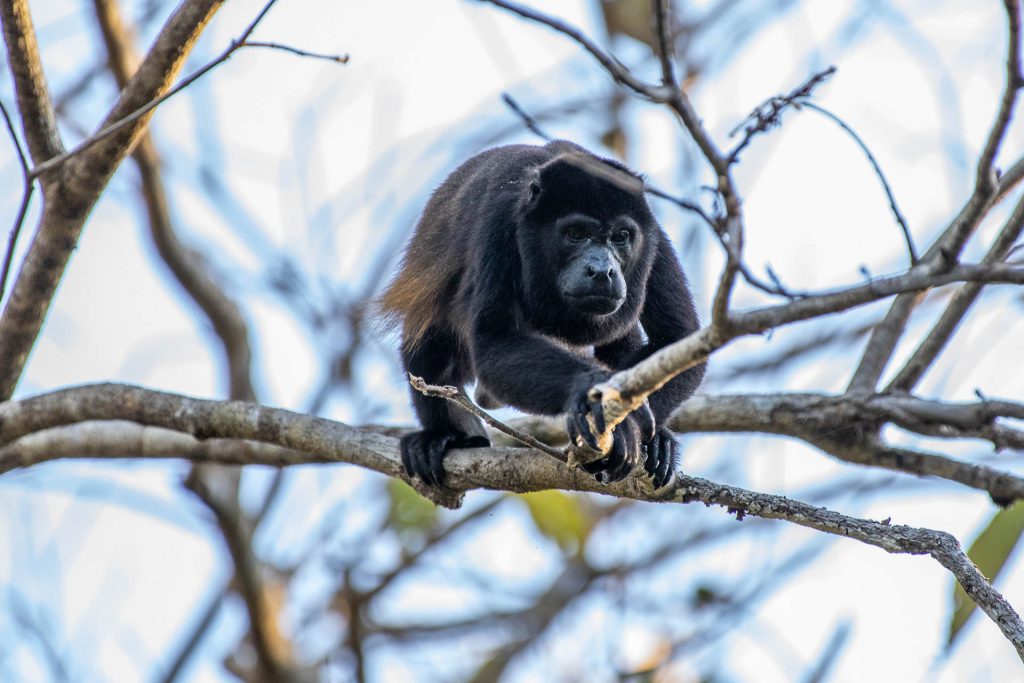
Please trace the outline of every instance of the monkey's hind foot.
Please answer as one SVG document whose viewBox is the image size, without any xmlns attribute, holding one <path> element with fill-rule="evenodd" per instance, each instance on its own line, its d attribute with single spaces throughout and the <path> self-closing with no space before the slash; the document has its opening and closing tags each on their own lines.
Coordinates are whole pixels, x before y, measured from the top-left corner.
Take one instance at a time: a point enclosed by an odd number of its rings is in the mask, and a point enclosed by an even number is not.
<svg viewBox="0 0 1024 683">
<path fill-rule="evenodd" d="M 414 432 L 403 436 L 400 443 L 402 465 L 406 473 L 411 477 L 418 477 L 425 483 L 432 486 L 442 486 L 444 476 L 443 459 L 449 449 L 460 448 L 489 447 L 491 442 L 485 437 L 477 435 L 468 435 L 460 431 L 447 432 L 428 430 Z"/>
</svg>

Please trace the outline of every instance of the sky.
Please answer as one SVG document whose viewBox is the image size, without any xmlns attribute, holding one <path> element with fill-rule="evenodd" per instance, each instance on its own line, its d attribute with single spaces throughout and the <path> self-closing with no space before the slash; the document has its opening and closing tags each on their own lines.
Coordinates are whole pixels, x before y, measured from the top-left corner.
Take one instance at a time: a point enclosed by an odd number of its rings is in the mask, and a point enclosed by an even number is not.
<svg viewBox="0 0 1024 683">
<path fill-rule="evenodd" d="M 199 249 L 243 300 L 252 328 L 259 392 L 268 404 L 301 410 L 321 375 L 325 346 L 286 304 L 266 291 L 267 258 L 302 264 L 322 290 L 354 293 L 397 261 L 396 241 L 412 223 L 426 195 L 460 160 L 485 145 L 492 130 L 517 126 L 499 96 L 507 91 L 529 110 L 609 91 L 606 75 L 566 38 L 476 1 L 279 0 L 255 37 L 351 59 L 345 66 L 258 49 L 241 50 L 189 90 L 161 106 L 152 123 L 183 237 Z M 919 246 L 940 229 L 969 193 L 974 159 L 988 131 L 1002 86 L 1005 44 L 1001 1 L 800 2 L 738 48 L 737 56 L 697 81 L 691 96 L 711 134 L 721 143 L 754 106 L 833 63 L 839 70 L 814 99 L 853 125 L 882 165 Z M 91 677 L 125 680 L 168 651 L 208 593 L 228 576 L 224 556 L 210 539 L 199 507 L 176 490 L 183 465 L 52 463 L 0 478 L 0 579 L 60 616 L 63 643 Z M 951 577 L 930 559 L 891 555 L 849 540 L 826 545 L 799 578 L 771 595 L 736 635 L 727 667 L 736 680 L 783 681 L 821 650 L 838 622 L 855 624 L 833 680 L 994 680 L 1020 664 L 992 623 L 977 616 L 948 660 L 937 660 L 949 618 Z M 19 397 L 72 384 L 116 380 L 198 396 L 223 396 L 226 387 L 211 348 L 212 334 L 160 265 L 143 228 L 135 174 L 122 169 L 92 214 L 18 390 Z M 747 261 L 805 290 L 834 287 L 903 268 L 906 254 L 879 181 L 856 145 L 826 118 L 807 110 L 787 114 L 782 128 L 755 140 L 736 172 L 748 226 Z M 923 394 L 968 400 L 976 390 L 1019 397 L 1020 371 L 1014 363 L 1024 338 L 1019 304 L 1007 290 L 993 290 L 949 349 L 948 357 L 921 385 Z M 795 495 L 850 471 L 803 445 L 766 437 L 747 439 L 688 437 L 686 468 L 699 476 L 743 471 L 743 486 Z M 966 543 L 995 512 L 985 497 L 942 484 L 907 486 L 908 478 L 893 478 L 894 495 L 850 493 L 841 512 L 947 530 Z M 701 197 L 709 176 L 670 114 L 651 105 L 628 109 L 629 163 L 679 195 Z M 63 92 L 100 48 L 85 4 L 44 0 L 31 3 L 52 90 Z M 324 413 L 344 421 L 407 424 L 413 420 L 388 337 L 374 339 L 356 369 L 359 386 L 374 388 L 373 396 L 332 395 Z M 722 259 L 691 218 L 654 205 L 692 279 L 705 318 Z M 708 383 L 708 391 L 841 390 L 853 367 L 824 355 L 795 373 Z M 307 522 L 326 513 L 332 500 L 358 489 L 368 475 L 327 476 L 303 470 L 294 484 Z M 186 72 L 215 56 L 248 24 L 263 2 L 228 2 L 199 42 Z M 69 141 L 78 139 L 100 119 L 114 94 L 112 83 L 99 80 L 73 107 L 75 126 L 63 127 Z M 732 345 L 713 366 L 722 370 L 821 328 L 800 326 Z M 758 567 L 771 542 L 712 549 L 695 561 L 701 572 L 736 571 L 737 560 Z M 542 3 L 544 10 L 604 39 L 594 3 L 561 0 Z M 0 215 L 13 216 L 20 193 L 17 161 L 8 145 L 0 147 Z M 601 125 L 581 116 L 545 122 L 548 131 L 596 148 Z M 1012 604 L 1024 605 L 1020 559 L 1014 556 L 998 584 Z M 24 681 L 49 680 L 38 664 L 18 650 L 5 664 Z M 813 543 L 817 535 L 779 524 L 777 545 Z M 1006 213 L 995 212 L 966 253 L 972 258 Z M 1015 121 L 1002 161 L 1024 146 L 1024 128 Z M 764 295 L 741 289 L 734 300 L 738 308 L 764 303 Z M 188 680 L 226 680 L 209 661 Z M 210 648 L 230 644 L 239 624 L 228 621 Z M 871 305 L 850 318 L 867 322 L 886 308 Z M 624 43 L 618 56 L 630 64 L 642 51 Z M 979 454 L 978 444 L 946 446 L 954 454 Z M 0 78 L 0 98 L 12 102 L 10 78 Z M 516 549 L 514 524 L 496 529 Z M 839 31 L 853 15 L 859 28 L 851 37 Z M 520 129 L 502 141 L 537 141 Z M 158 22 L 143 29 L 140 42 L 151 41 Z M 519 555 L 493 560 L 508 571 Z M 714 44 L 700 50 L 716 66 Z M 692 578 L 698 569 L 682 567 L 679 580 Z M 639 651 L 644 633 L 629 631 Z"/>
</svg>

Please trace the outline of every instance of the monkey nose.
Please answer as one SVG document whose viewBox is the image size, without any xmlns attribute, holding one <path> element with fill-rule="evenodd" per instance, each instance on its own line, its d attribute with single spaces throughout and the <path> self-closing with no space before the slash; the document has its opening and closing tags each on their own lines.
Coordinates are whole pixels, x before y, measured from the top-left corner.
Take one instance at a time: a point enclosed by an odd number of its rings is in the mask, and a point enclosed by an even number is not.
<svg viewBox="0 0 1024 683">
<path fill-rule="evenodd" d="M 586 277 L 598 280 L 611 280 L 613 275 L 613 270 L 611 267 L 603 268 L 598 268 L 591 264 L 588 264 L 585 269 L 585 273 Z"/>
</svg>

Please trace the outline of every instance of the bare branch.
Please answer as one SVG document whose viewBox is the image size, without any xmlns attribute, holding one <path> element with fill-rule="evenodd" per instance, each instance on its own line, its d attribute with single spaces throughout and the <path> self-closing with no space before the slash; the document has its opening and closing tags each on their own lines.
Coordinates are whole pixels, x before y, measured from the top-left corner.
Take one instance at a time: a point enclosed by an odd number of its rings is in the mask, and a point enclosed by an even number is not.
<svg viewBox="0 0 1024 683">
<path fill-rule="evenodd" d="M 899 293 L 917 291 L 960 281 L 980 281 L 1018 283 L 1024 282 L 1024 267 L 1011 267 L 1004 264 L 960 266 L 935 275 L 927 266 L 919 265 L 899 275 L 882 278 L 860 285 L 783 304 L 730 314 L 728 329 L 724 331 L 712 324 L 671 345 L 666 346 L 631 368 L 619 372 L 592 389 L 594 400 L 602 400 L 606 423 L 610 428 L 620 422 L 649 395 L 677 375 L 695 365 L 715 351 L 738 337 L 759 333 L 788 324 L 846 310 Z"/>
<path fill-rule="evenodd" d="M 553 138 L 544 131 L 534 117 L 527 113 L 509 93 L 502 93 L 502 100 L 533 134 L 546 141 L 551 141 Z"/>
<path fill-rule="evenodd" d="M 696 203 L 672 195 L 658 188 L 645 183 L 645 191 L 653 196 L 663 199 L 686 211 L 696 214 L 707 225 L 717 234 L 719 230 L 714 220 L 701 206 Z"/>
<path fill-rule="evenodd" d="M 799 109 L 810 97 L 816 88 L 830 78 L 836 71 L 836 66 L 830 66 L 825 69 L 812 75 L 802 84 L 785 95 L 771 97 L 753 110 L 745 121 L 731 131 L 729 135 L 733 138 L 742 128 L 744 132 L 743 138 L 728 155 L 729 164 L 738 163 L 740 154 L 750 143 L 756 135 L 770 130 L 781 124 L 782 114 L 791 107 Z"/>
<path fill-rule="evenodd" d="M 1007 15 L 1008 37 L 1008 47 L 1006 65 L 1006 82 L 999 109 L 979 159 L 976 175 L 976 187 L 988 194 L 995 191 L 995 177 L 993 173 L 993 166 L 1013 114 L 1019 92 L 1024 86 L 1024 76 L 1021 69 L 1020 8 L 1020 0 L 1004 0 L 1004 5 Z"/>
<path fill-rule="evenodd" d="M 173 683 L 177 680 L 185 665 L 194 653 L 204 635 L 213 624 L 223 603 L 229 587 L 225 586 L 215 590 L 206 607 L 200 614 L 195 625 L 191 630 L 189 635 L 159 681 L 159 683 Z"/>
<path fill-rule="evenodd" d="M 6 0 L 0 3 L 0 13 L 7 50 L 7 58 L 16 91 L 17 101 L 26 141 L 34 162 L 39 163 L 63 152 L 63 147 L 57 127 L 56 120 L 42 65 L 35 31 L 28 6 L 28 0 Z"/>
<path fill-rule="evenodd" d="M 146 130 L 132 154 L 142 180 L 142 191 L 148 215 L 150 233 L 159 254 L 178 282 L 200 309 L 220 340 L 224 362 L 228 372 L 229 397 L 241 400 L 255 400 L 256 396 L 251 377 L 251 354 L 246 323 L 237 306 L 214 280 L 202 255 L 182 244 L 172 223 L 168 201 L 164 188 L 159 158 L 150 134 Z M 115 3 L 111 0 L 95 0 L 96 15 L 108 53 L 108 62 L 120 88 L 126 88 L 136 69 L 137 60 Z"/>
<path fill-rule="evenodd" d="M 653 12 L 655 19 L 655 27 L 658 50 L 658 57 L 661 65 L 662 75 L 662 85 L 673 90 L 677 88 L 677 81 L 674 71 L 674 42 L 672 38 L 672 29 L 671 22 L 673 14 L 670 0 L 652 0 Z"/>
<path fill-rule="evenodd" d="M 577 28 L 565 22 L 522 5 L 504 0 L 481 0 L 512 12 L 522 17 L 547 26 L 570 37 L 594 57 L 617 82 L 631 89 L 639 95 L 656 102 L 665 102 L 671 97 L 672 89 L 649 84 L 637 78 L 622 64 L 612 56 L 604 51 Z"/>
<path fill-rule="evenodd" d="M 909 391 L 913 388 L 942 352 L 955 331 L 981 292 L 984 283 L 966 283 L 956 293 L 939 319 L 928 333 L 912 356 L 886 388 L 886 392 L 899 391 Z M 1011 215 L 983 260 L 982 264 L 996 264 L 1005 260 L 1024 229 L 1024 198 L 1021 198 Z"/>
<path fill-rule="evenodd" d="M 1020 65 L 1020 9 L 1018 0 L 1004 0 L 1008 18 L 1009 35 L 1008 44 L 1006 84 L 1002 101 L 979 161 L 975 189 L 961 211 L 922 257 L 922 261 L 940 269 L 957 260 L 968 238 L 973 234 L 988 211 L 1002 197 L 992 166 L 1012 114 L 1019 88 L 1024 87 Z M 882 324 L 877 327 L 870 338 L 848 388 L 851 392 L 870 392 L 875 389 L 915 308 L 920 301 L 920 294 L 907 294 L 896 298 Z"/>
<path fill-rule="evenodd" d="M 0 276 L 0 301 L 3 300 L 13 260 L 15 250 L 34 190 L 34 184 L 29 175 L 29 168 L 28 161 L 14 127 L 7 108 L 0 101 L 0 108 L 21 165 L 23 174 L 23 189 L 22 196 L 14 222 L 10 231 Z"/>
<path fill-rule="evenodd" d="M 350 58 L 348 54 L 343 55 L 319 53 L 308 51 L 291 46 L 274 42 L 256 41 L 246 40 L 239 46 L 249 48 L 264 48 L 277 50 L 287 52 L 302 57 L 323 60 L 343 64 L 347 64 Z"/>
<path fill-rule="evenodd" d="M 485 488 L 522 492 L 549 488 L 588 491 L 638 500 L 684 503 L 697 501 L 727 508 L 741 519 L 747 515 L 786 521 L 830 534 L 851 538 L 893 553 L 929 555 L 953 573 L 970 597 L 987 613 L 1024 660 L 1024 624 L 1014 609 L 977 570 L 951 535 L 942 532 L 854 518 L 784 497 L 760 493 L 684 475 L 664 493 L 655 494 L 643 479 L 629 479 L 606 487 L 547 456 L 531 450 L 486 448 L 455 450 L 445 459 L 449 485 L 458 490 Z M 95 385 L 68 389 L 0 405 L 0 472 L 19 465 L 9 448 L 17 448 L 17 440 L 40 430 L 92 420 L 127 420 L 189 434 L 198 439 L 221 438 L 253 440 L 307 453 L 311 462 L 347 462 L 403 479 L 396 440 L 323 419 L 247 403 L 206 401 L 123 385 Z M 67 455 L 50 450 L 51 458 Z"/>
<path fill-rule="evenodd" d="M 181 8 L 165 27 L 156 43 L 133 76 L 132 81 L 122 92 L 118 102 L 95 133 L 71 150 L 36 166 L 32 172 L 34 178 L 74 159 L 65 172 L 72 180 L 78 177 L 84 183 L 92 172 L 105 178 L 116 166 L 147 124 L 151 113 L 157 106 L 186 88 L 213 69 L 228 60 L 242 45 L 277 0 L 270 0 L 257 16 L 235 40 L 217 57 L 172 87 L 170 82 L 183 64 L 187 51 L 180 51 L 180 45 L 191 45 L 224 0 L 193 0 Z M 188 14 L 180 27 L 174 22 L 181 14 Z M 82 154 L 91 149 L 88 155 Z"/>
<path fill-rule="evenodd" d="M 1013 447 L 1024 451 L 1024 432 L 996 423 L 999 418 L 1019 418 L 1024 416 L 1024 405 L 1004 402 L 946 403 L 925 400 L 903 394 L 884 394 L 859 398 L 855 395 L 832 396 L 820 394 L 775 394 L 771 395 L 699 396 L 689 399 L 673 416 L 669 427 L 680 432 L 756 432 L 783 435 L 799 439 L 842 461 L 924 476 L 934 476 L 987 492 L 997 504 L 1006 505 L 1024 498 L 1024 478 L 988 466 L 963 462 L 938 454 L 892 447 L 873 435 L 881 424 L 890 423 L 920 434 L 945 438 L 973 438 L 986 440 L 996 448 Z"/>
<path fill-rule="evenodd" d="M 89 211 L 101 193 L 114 169 L 142 129 L 142 120 L 138 125 L 98 146 L 87 155 L 60 170 L 59 176 L 44 183 L 44 206 L 39 226 L 16 279 L 9 299 L 0 317 L 0 398 L 10 398 L 20 377 L 29 353 L 35 343 L 57 286 L 74 249 Z M 183 4 L 166 23 L 131 86 L 124 91 L 107 120 L 116 120 L 137 107 L 136 101 L 149 101 L 165 90 L 189 52 L 183 46 L 191 47 L 222 0 L 192 0 Z"/>
<path fill-rule="evenodd" d="M 823 115 L 835 123 L 854 140 L 868 160 L 881 183 L 888 199 L 892 213 L 900 228 L 907 246 L 909 257 L 909 265 L 916 265 L 919 260 L 910 230 L 905 218 L 899 208 L 890 185 L 879 164 L 861 137 L 842 119 L 830 111 L 812 102 L 803 102 L 802 106 Z"/>
<path fill-rule="evenodd" d="M 551 447 L 528 434 L 521 432 L 510 426 L 494 418 L 476 405 L 455 386 L 440 386 L 427 384 L 424 379 L 409 373 L 409 381 L 412 387 L 423 395 L 445 399 L 483 420 L 488 426 L 509 436 L 523 444 L 547 454 L 564 463 L 568 461 L 568 456 L 565 450 L 561 450 Z"/>
<path fill-rule="evenodd" d="M 148 458 L 160 459 L 177 458 L 203 463 L 238 465 L 254 463 L 276 467 L 312 462 L 310 455 L 268 444 L 249 440 L 212 438 L 201 440 L 180 431 L 144 425 L 134 422 L 113 420 L 109 421 L 86 421 L 40 430 L 21 437 L 0 449 L 0 470 L 7 471 L 14 468 L 26 468 L 53 459 L 55 453 L 64 458 L 103 459 Z"/>
</svg>

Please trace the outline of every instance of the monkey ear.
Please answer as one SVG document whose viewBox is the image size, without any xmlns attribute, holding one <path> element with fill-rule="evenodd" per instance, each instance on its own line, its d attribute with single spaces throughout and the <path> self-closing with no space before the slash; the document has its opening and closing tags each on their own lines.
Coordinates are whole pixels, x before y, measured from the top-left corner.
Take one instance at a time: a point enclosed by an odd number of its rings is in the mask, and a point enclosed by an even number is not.
<svg viewBox="0 0 1024 683">
<path fill-rule="evenodd" d="M 541 186 L 539 177 L 534 177 L 529 183 L 527 193 L 527 205 L 531 207 L 535 205 L 541 193 Z"/>
</svg>

